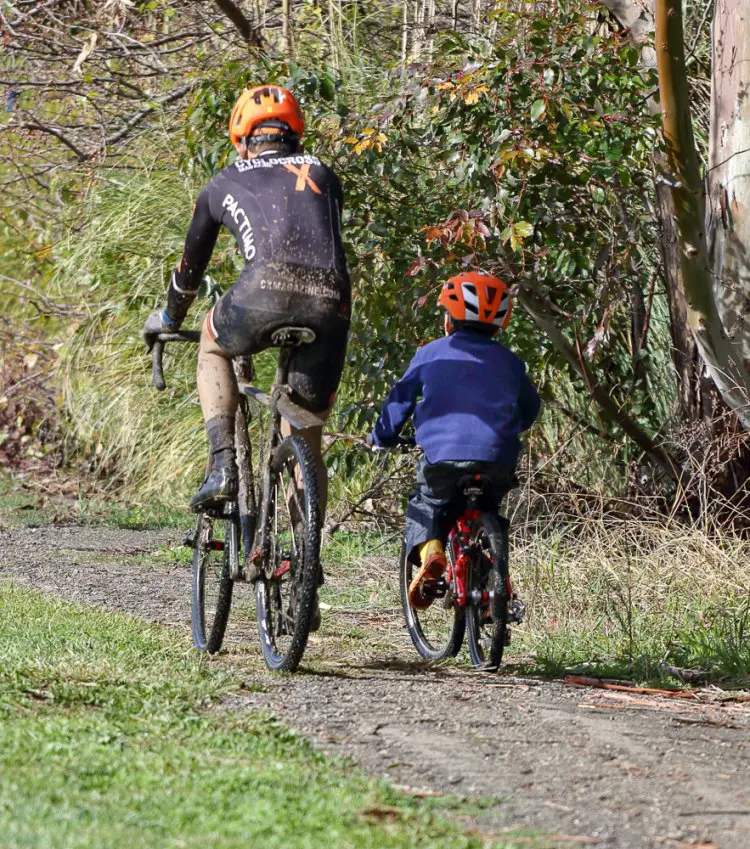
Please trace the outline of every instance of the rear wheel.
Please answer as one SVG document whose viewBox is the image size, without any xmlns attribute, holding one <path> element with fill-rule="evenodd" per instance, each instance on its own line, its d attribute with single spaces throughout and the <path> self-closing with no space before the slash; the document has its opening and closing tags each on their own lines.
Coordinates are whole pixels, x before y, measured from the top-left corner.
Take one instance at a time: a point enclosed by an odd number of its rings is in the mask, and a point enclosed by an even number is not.
<svg viewBox="0 0 750 849">
<path fill-rule="evenodd" d="M 261 648 L 267 666 L 272 670 L 295 671 L 306 647 L 315 606 L 319 569 L 320 531 L 316 468 L 311 450 L 302 437 L 292 436 L 285 439 L 276 450 L 271 463 L 271 481 L 267 519 L 268 556 L 256 585 L 256 607 Z"/>
<path fill-rule="evenodd" d="M 465 622 L 464 610 L 456 606 L 452 582 L 442 580 L 436 589 L 434 602 L 426 610 L 417 610 L 410 605 L 408 598 L 408 589 L 419 568 L 407 560 L 405 547 L 402 546 L 400 565 L 400 585 L 402 606 L 409 635 L 418 653 L 425 659 L 438 660 L 457 655 L 464 638 Z M 450 567 L 448 571 L 452 575 Z"/>
<path fill-rule="evenodd" d="M 471 660 L 475 667 L 491 671 L 497 670 L 502 660 L 504 649 L 509 639 L 508 623 L 510 602 L 508 572 L 508 537 L 507 526 L 494 514 L 482 512 L 476 522 L 467 548 L 471 558 L 468 580 L 468 601 L 466 613 L 469 651 Z"/>
<path fill-rule="evenodd" d="M 194 539 L 194 552 L 193 556 L 191 612 L 193 643 L 199 651 L 210 653 L 218 652 L 223 642 L 232 601 L 233 583 L 231 575 L 236 574 L 239 560 L 240 528 L 236 510 L 232 516 L 216 518 L 204 513 L 198 515 Z"/>
</svg>

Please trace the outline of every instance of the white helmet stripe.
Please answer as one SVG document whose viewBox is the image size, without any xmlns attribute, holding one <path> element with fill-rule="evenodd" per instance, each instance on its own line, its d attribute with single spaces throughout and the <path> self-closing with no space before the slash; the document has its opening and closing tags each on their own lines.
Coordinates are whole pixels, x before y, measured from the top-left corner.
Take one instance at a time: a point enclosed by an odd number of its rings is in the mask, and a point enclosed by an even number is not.
<svg viewBox="0 0 750 849">
<path fill-rule="evenodd" d="M 478 320 L 479 316 L 479 303 L 475 288 L 473 284 L 463 283 L 462 288 L 466 311 L 466 316 L 467 320 L 472 320 L 469 315 L 471 312 Z"/>
</svg>

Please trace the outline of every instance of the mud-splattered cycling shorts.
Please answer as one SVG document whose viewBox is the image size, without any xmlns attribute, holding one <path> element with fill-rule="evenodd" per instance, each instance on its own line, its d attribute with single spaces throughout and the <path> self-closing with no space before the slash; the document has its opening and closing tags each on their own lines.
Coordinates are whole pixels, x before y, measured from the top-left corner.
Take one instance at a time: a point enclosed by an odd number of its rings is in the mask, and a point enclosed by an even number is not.
<svg viewBox="0 0 750 849">
<path fill-rule="evenodd" d="M 288 264 L 270 263 L 262 268 L 255 268 L 243 274 L 234 286 L 221 297 L 209 315 L 209 331 L 223 351 L 232 357 L 255 354 L 272 346 L 271 335 L 282 326 L 302 326 L 311 328 L 316 334 L 316 340 L 295 349 L 290 360 L 288 381 L 299 402 L 312 412 L 321 412 L 330 408 L 338 388 L 345 360 L 351 307 L 351 289 L 349 280 L 328 269 L 309 268 Z"/>
</svg>

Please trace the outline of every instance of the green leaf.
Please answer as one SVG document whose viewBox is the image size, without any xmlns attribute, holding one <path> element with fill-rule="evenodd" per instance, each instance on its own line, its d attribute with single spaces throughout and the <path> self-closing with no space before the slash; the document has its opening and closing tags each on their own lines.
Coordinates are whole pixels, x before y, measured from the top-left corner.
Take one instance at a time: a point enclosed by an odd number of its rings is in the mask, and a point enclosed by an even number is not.
<svg viewBox="0 0 750 849">
<path fill-rule="evenodd" d="M 533 225 L 527 221 L 521 221 L 514 223 L 513 228 L 514 233 L 517 237 L 524 238 L 530 237 L 534 231 Z"/>
<path fill-rule="evenodd" d="M 321 77 L 319 85 L 321 97 L 328 102 L 332 102 L 335 97 L 336 88 L 334 80 L 327 74 Z"/>
<path fill-rule="evenodd" d="M 532 121 L 539 121 L 544 114 L 546 110 L 546 102 L 542 99 L 536 99 L 532 105 L 530 110 Z"/>
</svg>

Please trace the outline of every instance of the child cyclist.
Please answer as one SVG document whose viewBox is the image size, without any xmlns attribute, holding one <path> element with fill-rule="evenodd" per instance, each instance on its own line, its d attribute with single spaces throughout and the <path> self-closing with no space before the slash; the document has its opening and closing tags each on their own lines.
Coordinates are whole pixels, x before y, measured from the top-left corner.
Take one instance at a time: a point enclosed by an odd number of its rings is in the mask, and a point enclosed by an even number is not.
<svg viewBox="0 0 750 849">
<path fill-rule="evenodd" d="M 419 610 L 431 605 L 431 595 L 422 591 L 440 579 L 447 565 L 442 538 L 456 500 L 456 482 L 467 474 L 480 473 L 491 480 L 491 497 L 498 503 L 515 482 L 515 469 L 521 446 L 519 434 L 530 427 L 540 411 L 539 395 L 527 375 L 523 361 L 493 337 L 509 324 L 512 305 L 510 293 L 501 279 L 479 272 L 464 272 L 446 281 L 437 301 L 446 309 L 444 320 L 445 336 L 419 348 L 405 373 L 389 393 L 368 442 L 383 449 L 395 444 L 405 423 L 413 412 L 417 443 L 424 451 L 417 469 L 416 490 L 406 511 L 405 545 L 409 559 L 420 567 L 409 588 L 409 603 Z"/>
</svg>

